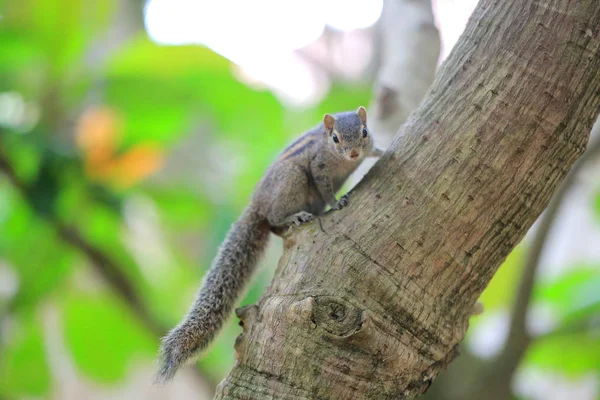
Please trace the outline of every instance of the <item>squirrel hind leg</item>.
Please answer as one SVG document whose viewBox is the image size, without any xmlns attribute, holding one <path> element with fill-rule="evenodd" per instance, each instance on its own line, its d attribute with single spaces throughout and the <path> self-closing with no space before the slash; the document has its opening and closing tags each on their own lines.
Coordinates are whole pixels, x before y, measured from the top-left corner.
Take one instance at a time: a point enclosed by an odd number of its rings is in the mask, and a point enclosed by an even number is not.
<svg viewBox="0 0 600 400">
<path fill-rule="evenodd" d="M 269 220 L 269 224 L 274 228 L 279 229 L 293 225 L 299 226 L 312 221 L 315 217 L 314 215 L 305 211 L 301 211 L 288 216 L 272 219 Z"/>
</svg>

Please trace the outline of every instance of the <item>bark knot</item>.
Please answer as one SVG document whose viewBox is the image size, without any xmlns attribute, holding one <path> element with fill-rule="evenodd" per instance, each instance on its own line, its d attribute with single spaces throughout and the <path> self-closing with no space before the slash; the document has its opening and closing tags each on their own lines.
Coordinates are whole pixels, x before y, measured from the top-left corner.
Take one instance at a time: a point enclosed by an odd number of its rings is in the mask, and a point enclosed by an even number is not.
<svg viewBox="0 0 600 400">
<path fill-rule="evenodd" d="M 366 317 L 363 310 L 356 307 L 341 299 L 330 296 L 317 296 L 315 297 L 310 297 L 295 303 L 293 307 L 300 316 L 310 321 L 310 323 L 332 335 L 344 338 L 351 336 L 362 328 L 364 322 Z"/>
</svg>

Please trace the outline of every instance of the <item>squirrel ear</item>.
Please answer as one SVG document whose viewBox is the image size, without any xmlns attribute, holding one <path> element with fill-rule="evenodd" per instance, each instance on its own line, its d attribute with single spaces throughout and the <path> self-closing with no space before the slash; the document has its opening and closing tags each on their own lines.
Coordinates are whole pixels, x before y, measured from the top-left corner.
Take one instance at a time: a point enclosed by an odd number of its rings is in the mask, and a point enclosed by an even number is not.
<svg viewBox="0 0 600 400">
<path fill-rule="evenodd" d="M 359 117 L 363 123 L 364 125 L 365 123 L 366 125 L 367 119 L 366 109 L 362 106 L 360 106 L 357 110 L 356 112 Z"/>
<path fill-rule="evenodd" d="M 335 121 L 335 117 L 329 114 L 325 114 L 323 120 L 324 125 L 327 132 L 330 133 L 332 130 L 334 126 Z"/>
</svg>

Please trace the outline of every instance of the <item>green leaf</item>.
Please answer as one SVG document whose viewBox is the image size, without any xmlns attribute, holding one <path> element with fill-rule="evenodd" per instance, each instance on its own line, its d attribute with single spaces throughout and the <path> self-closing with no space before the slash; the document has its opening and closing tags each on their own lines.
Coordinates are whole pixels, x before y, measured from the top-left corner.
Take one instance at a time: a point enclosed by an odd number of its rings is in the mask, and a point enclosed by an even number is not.
<svg viewBox="0 0 600 400">
<path fill-rule="evenodd" d="M 97 248 L 122 268 L 122 272 L 127 276 L 130 281 L 142 291 L 145 289 L 146 282 L 138 266 L 123 241 L 126 232 L 123 220 L 121 214 L 114 211 L 111 207 L 107 207 L 96 203 L 89 203 L 86 207 L 82 207 L 78 212 L 79 217 L 79 221 L 82 221 L 81 217 L 84 216 L 83 223 L 80 222 L 75 225 L 84 239 L 93 246 Z"/>
<path fill-rule="evenodd" d="M 207 48 L 202 46 L 162 46 L 153 42 L 144 34 L 135 38 L 117 54 L 112 58 L 107 71 L 110 76 L 136 76 L 146 78 L 153 78 L 170 79 L 195 73 L 199 70 L 216 73 L 230 70 L 231 62 Z"/>
<path fill-rule="evenodd" d="M 23 0 L 16 2 L 6 2 L 1 11 L 0 32 L 0 91 L 7 90 L 17 91 L 25 96 L 28 100 L 49 101 L 52 95 L 52 106 L 60 108 L 68 102 L 78 107 L 81 103 L 81 93 L 77 93 L 77 99 L 69 98 L 73 88 L 79 89 L 84 81 L 89 78 L 90 71 L 82 71 L 85 66 L 85 52 L 94 46 L 92 40 L 99 39 L 99 34 L 104 33 L 115 11 L 116 0 L 95 1 L 91 0 Z"/>
<path fill-rule="evenodd" d="M 11 29 L 0 25 L 0 76 L 7 76 L 17 77 L 20 73 L 27 72 L 32 73 L 39 65 L 43 59 L 43 50 L 33 37 L 16 28 Z M 14 89 L 14 82 L 4 82 L 0 79 L 0 89 L 5 90 Z"/>
<path fill-rule="evenodd" d="M 125 137 L 123 141 L 123 146 L 128 146 L 142 142 L 150 142 L 158 144 L 172 144 L 191 128 L 192 112 L 198 105 L 197 97 L 187 88 L 174 82 L 168 82 L 138 77 L 124 78 L 111 78 L 106 85 L 106 98 L 110 105 L 115 108 L 124 119 Z"/>
<path fill-rule="evenodd" d="M 19 179 L 28 183 L 35 179 L 38 174 L 42 160 L 40 148 L 33 140 L 25 140 L 22 136 L 12 132 L 0 133 L 0 144 L 5 154 Z"/>
<path fill-rule="evenodd" d="M 82 62 L 83 54 L 95 34 L 103 30 L 106 26 L 114 9 L 114 1 L 109 0 L 100 2 L 88 0 L 37 0 L 32 9 L 32 26 L 36 31 L 43 47 L 52 61 L 52 77 L 63 77 L 65 72 L 72 68 L 73 64 L 78 65 Z"/>
<path fill-rule="evenodd" d="M 600 372 L 600 341 L 597 335 L 586 333 L 569 335 L 557 335 L 534 341 L 527 354 L 525 360 L 525 364 L 546 370 L 560 372 L 573 377 L 584 375 L 592 371 Z"/>
<path fill-rule="evenodd" d="M 600 274 L 592 279 L 580 286 L 578 293 L 574 295 L 572 301 L 573 307 L 565 316 L 565 320 L 569 322 L 585 318 L 588 319 L 594 319 L 598 322 L 597 320 L 600 315 Z"/>
<path fill-rule="evenodd" d="M 157 344 L 157 340 L 150 334 L 136 321 L 136 317 L 123 308 L 122 304 L 113 297 L 103 294 L 93 297 L 89 295 L 76 294 L 66 297 L 64 305 L 64 330 L 66 342 L 76 364 L 80 370 L 92 378 L 102 382 L 113 383 L 124 378 L 130 364 L 138 359 L 152 360 L 155 355 Z"/>
<path fill-rule="evenodd" d="M 534 300 L 551 304 L 561 318 L 568 319 L 583 318 L 592 314 L 600 307 L 600 269 L 596 266 L 577 266 L 572 268 L 568 273 L 551 282 L 543 284 L 539 284 L 534 291 Z"/>
<path fill-rule="evenodd" d="M 51 377 L 47 362 L 42 328 L 37 318 L 32 315 L 23 315 L 15 321 L 15 325 L 8 330 L 11 334 L 6 338 L 10 342 L 3 344 L 0 356 L 0 393 L 9 397 L 46 396 L 50 391 Z"/>
<path fill-rule="evenodd" d="M 249 147 L 248 154 L 262 158 L 273 150 L 272 136 L 283 134 L 283 108 L 270 92 L 251 89 L 236 79 L 230 62 L 207 48 L 198 46 L 159 46 L 144 36 L 131 41 L 122 51 L 114 56 L 109 65 L 107 73 L 107 102 L 121 112 L 125 120 L 125 145 L 146 141 L 171 145 L 198 124 L 203 132 L 205 126 L 218 128 L 219 137 L 244 141 Z"/>
<path fill-rule="evenodd" d="M 31 208 L 24 202 L 22 197 L 9 186 L 4 187 L 0 187 L 7 201 L 5 205 L 8 213 L 6 218 L 0 218 L 0 253 L 15 269 L 19 278 L 19 291 L 12 301 L 14 309 L 32 308 L 49 293 L 57 289 L 64 281 L 74 266 L 73 255 L 57 236 L 54 228 L 32 213 Z"/>
<path fill-rule="evenodd" d="M 152 199 L 156 205 L 161 217 L 161 223 L 173 230 L 188 229 L 198 230 L 205 226 L 211 216 L 211 209 L 213 206 L 206 198 L 185 187 L 163 188 L 155 186 L 149 188 L 145 191 Z"/>
</svg>

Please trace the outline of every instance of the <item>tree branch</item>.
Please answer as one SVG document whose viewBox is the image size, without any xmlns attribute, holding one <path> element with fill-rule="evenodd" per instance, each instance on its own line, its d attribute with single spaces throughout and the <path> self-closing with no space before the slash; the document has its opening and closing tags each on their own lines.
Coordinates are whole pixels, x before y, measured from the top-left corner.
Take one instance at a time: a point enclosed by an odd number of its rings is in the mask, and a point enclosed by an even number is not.
<svg viewBox="0 0 600 400">
<path fill-rule="evenodd" d="M 131 309 L 133 313 L 150 332 L 159 337 L 167 330 L 162 326 L 150 315 L 136 289 L 119 266 L 99 249 L 83 238 L 78 231 L 59 222 L 52 215 L 38 215 L 50 223 L 61 239 L 72 247 L 84 254 L 94 269 L 115 291 Z M 15 172 L 9 160 L 0 152 L 0 170 L 7 176 L 14 187 L 18 190 L 29 205 L 35 210 L 27 184 L 20 179 Z"/>
<path fill-rule="evenodd" d="M 236 345 L 238 360 L 229 377 L 218 386 L 217 399 L 315 399 L 408 399 L 420 395 L 453 357 L 466 331 L 470 310 L 502 261 L 525 234 L 549 202 L 569 168 L 585 148 L 590 128 L 600 108 L 600 40 L 597 35 L 600 6 L 596 1 L 532 0 L 509 2 L 481 0 L 461 38 L 437 76 L 429 95 L 401 130 L 388 151 L 351 194 L 349 208 L 321 217 L 322 229 L 315 223 L 292 231 L 284 240 L 285 250 L 272 283 L 259 304 L 253 320 L 244 324 L 244 332 Z"/>
<path fill-rule="evenodd" d="M 98 248 L 83 238 L 79 232 L 73 227 L 69 227 L 57 221 L 53 221 L 53 225 L 60 238 L 65 242 L 85 255 L 94 269 L 125 302 L 148 330 L 158 337 L 162 336 L 165 332 L 165 327 L 156 321 L 147 308 L 137 290 L 118 265 Z"/>
</svg>

